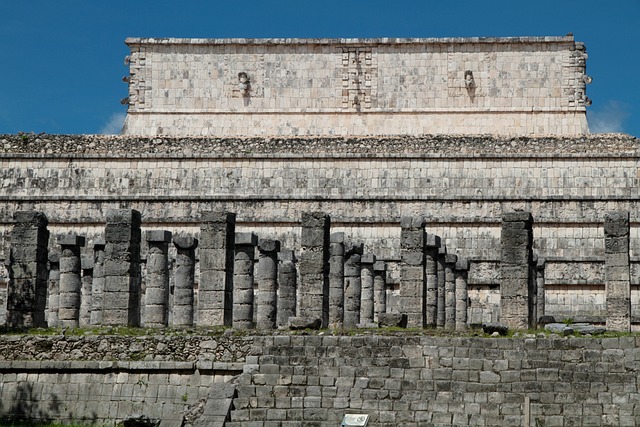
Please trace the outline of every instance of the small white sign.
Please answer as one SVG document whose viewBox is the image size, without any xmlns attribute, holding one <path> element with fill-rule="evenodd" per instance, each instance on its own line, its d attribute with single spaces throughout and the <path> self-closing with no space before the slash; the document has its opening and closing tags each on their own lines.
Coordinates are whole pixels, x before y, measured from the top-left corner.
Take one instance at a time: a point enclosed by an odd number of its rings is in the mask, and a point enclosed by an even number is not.
<svg viewBox="0 0 640 427">
<path fill-rule="evenodd" d="M 341 426 L 351 426 L 366 427 L 368 422 L 369 416 L 368 414 L 347 414 L 344 416 Z"/>
</svg>

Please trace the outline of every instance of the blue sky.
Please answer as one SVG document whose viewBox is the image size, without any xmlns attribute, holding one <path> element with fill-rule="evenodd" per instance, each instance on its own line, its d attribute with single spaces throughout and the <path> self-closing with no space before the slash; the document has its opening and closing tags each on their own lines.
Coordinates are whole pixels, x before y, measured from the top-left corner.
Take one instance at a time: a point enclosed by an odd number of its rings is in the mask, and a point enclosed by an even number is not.
<svg viewBox="0 0 640 427">
<path fill-rule="evenodd" d="M 126 37 L 395 37 L 560 36 L 572 32 L 577 40 L 586 43 L 588 55 L 587 72 L 595 79 L 586 91 L 593 104 L 587 111 L 592 132 L 624 132 L 640 137 L 640 0 L 622 0 L 607 2 L 600 0 L 474 1 L 334 0 L 210 1 L 172 0 L 0 0 L 0 134 L 23 132 L 62 134 L 117 132 L 127 109 L 118 102 L 127 95 L 127 86 L 120 79 L 129 72 L 122 59 L 129 53 L 124 41 Z"/>
</svg>

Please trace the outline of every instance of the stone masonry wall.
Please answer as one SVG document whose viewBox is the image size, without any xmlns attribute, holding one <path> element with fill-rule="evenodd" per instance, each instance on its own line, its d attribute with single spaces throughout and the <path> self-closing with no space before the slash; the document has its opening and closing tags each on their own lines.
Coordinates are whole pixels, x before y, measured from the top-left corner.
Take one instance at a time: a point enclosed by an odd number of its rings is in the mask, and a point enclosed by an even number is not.
<svg viewBox="0 0 640 427">
<path fill-rule="evenodd" d="M 198 237 L 202 212 L 225 210 L 237 213 L 237 232 L 255 231 L 261 238 L 279 239 L 283 247 L 300 247 L 299 219 L 304 211 L 324 211 L 332 217 L 332 232 L 343 232 L 351 240 L 364 242 L 364 250 L 389 264 L 388 281 L 393 287 L 399 280 L 400 217 L 424 215 L 429 233 L 440 235 L 450 252 L 470 259 L 471 323 L 496 319 L 495 307 L 499 279 L 495 272 L 499 258 L 501 213 L 518 209 L 530 211 L 534 218 L 534 252 L 547 260 L 547 309 L 562 318 L 604 314 L 604 212 L 615 210 L 630 211 L 631 298 L 632 316 L 640 314 L 640 276 L 636 267 L 640 241 L 638 187 L 634 169 L 640 155 L 637 138 L 621 135 L 594 135 L 577 138 L 550 137 L 514 138 L 479 136 L 439 136 L 368 138 L 156 138 L 22 134 L 0 136 L 0 174 L 0 255 L 6 259 L 14 211 L 37 209 L 47 213 L 51 236 L 71 231 L 87 237 L 86 252 L 93 247 L 94 239 L 103 234 L 106 211 L 126 207 L 141 211 L 144 230 L 161 229 Z M 0 281 L 7 280 L 5 270 L 0 268 Z"/>
<path fill-rule="evenodd" d="M 65 422 L 89 422 L 101 425 L 114 425 L 123 419 L 144 415 L 155 420 L 163 420 L 163 426 L 180 426 L 187 411 L 194 410 L 197 415 L 205 404 L 221 391 L 242 370 L 246 356 L 252 347 L 253 339 L 249 337 L 182 335 L 171 334 L 139 337 L 111 335 L 72 336 L 0 335 L 0 419 L 12 418 L 36 420 L 55 420 Z"/>
<path fill-rule="evenodd" d="M 127 38 L 131 53 L 127 58 L 130 67 L 128 104 L 129 108 L 124 133 L 134 135 L 372 135 L 439 133 L 446 134 L 587 134 L 585 106 L 589 104 L 585 89 L 586 54 L 584 45 L 574 41 L 572 36 L 560 37 L 408 39 L 176 39 Z"/>
<path fill-rule="evenodd" d="M 369 427 L 437 425 L 448 426 L 520 426 L 524 425 L 569 426 L 638 425 L 639 397 L 640 339 L 636 337 L 604 338 L 549 337 L 504 338 L 361 335 L 357 336 L 280 335 L 236 337 L 171 336 L 163 337 L 124 337 L 0 336 L 0 415 L 15 414 L 58 420 L 85 419 L 110 423 L 140 414 L 180 425 L 184 411 L 195 408 L 227 383 L 235 386 L 235 396 L 226 427 L 273 426 L 336 426 L 346 414 L 369 414 Z M 125 350 L 118 362 L 104 352 L 87 361 L 68 348 L 92 347 L 101 341 Z M 152 361 L 135 361 L 126 348 L 175 343 L 178 347 L 173 351 L 158 352 Z M 76 360 L 50 360 L 63 353 Z M 234 344 L 238 351 L 225 353 Z"/>
<path fill-rule="evenodd" d="M 595 339 L 591 338 L 533 338 L 503 339 L 365 336 L 356 337 L 282 336 L 256 338 L 253 355 L 248 357 L 245 372 L 238 379 L 238 394 L 228 427 L 278 424 L 282 426 L 336 426 L 346 414 L 369 414 L 369 426 L 505 426 L 637 425 L 640 420 L 637 414 L 640 403 L 638 372 L 640 368 L 640 343 L 636 337 Z"/>
</svg>

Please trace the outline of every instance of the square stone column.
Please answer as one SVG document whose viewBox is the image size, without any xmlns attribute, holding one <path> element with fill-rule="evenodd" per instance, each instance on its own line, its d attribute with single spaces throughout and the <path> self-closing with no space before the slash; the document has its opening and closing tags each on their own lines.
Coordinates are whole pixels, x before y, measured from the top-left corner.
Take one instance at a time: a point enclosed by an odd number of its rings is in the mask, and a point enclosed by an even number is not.
<svg viewBox="0 0 640 427">
<path fill-rule="evenodd" d="M 52 251 L 48 253 L 49 263 L 48 288 L 47 301 L 47 316 L 46 318 L 48 327 L 58 327 L 59 296 L 60 266 L 59 268 L 60 254 Z"/>
<path fill-rule="evenodd" d="M 81 291 L 79 327 L 86 327 L 90 325 L 90 321 L 92 304 L 93 271 L 95 265 L 93 255 L 81 255 L 81 261 L 82 277 L 81 282 L 82 284 Z"/>
<path fill-rule="evenodd" d="M 46 327 L 45 313 L 48 277 L 47 265 L 49 233 L 47 229 L 48 221 L 44 213 L 36 211 L 19 211 L 14 213 L 15 224 L 10 235 L 9 274 L 9 281 L 7 295 L 6 325 L 10 328 Z"/>
<path fill-rule="evenodd" d="M 441 244 L 440 237 L 428 232 L 426 241 L 425 258 L 426 290 L 425 302 L 426 306 L 426 326 L 431 327 L 435 327 L 437 318 L 438 284 L 438 250 Z"/>
<path fill-rule="evenodd" d="M 423 217 L 402 217 L 401 222 L 401 248 L 400 281 L 400 310 L 407 314 L 407 327 L 424 327 L 426 318 L 426 307 L 424 303 L 426 291 L 425 262 L 425 221 Z"/>
<path fill-rule="evenodd" d="M 234 258 L 236 214 L 228 212 L 210 212 L 203 215 L 200 231 L 200 247 L 199 251 L 200 263 L 200 280 L 198 296 L 198 310 L 197 321 L 199 326 L 232 326 Z"/>
<path fill-rule="evenodd" d="M 299 268 L 300 274 L 299 297 L 299 316 L 304 318 L 320 320 L 322 327 L 328 326 L 329 298 L 329 255 L 330 233 L 330 216 L 322 212 L 303 212 L 302 217 L 301 244 L 301 251 Z"/>
<path fill-rule="evenodd" d="M 99 237 L 94 240 L 93 251 L 94 267 L 93 271 L 92 292 L 92 304 L 90 318 L 90 323 L 93 325 L 100 325 L 102 322 L 103 296 L 105 279 L 104 274 L 105 250 L 106 243 L 103 237 Z"/>
<path fill-rule="evenodd" d="M 631 307 L 630 300 L 630 268 L 629 245 L 629 212 L 606 212 L 605 217 L 604 229 L 605 235 L 605 263 L 606 309 L 606 330 L 629 332 L 630 328 Z"/>
<path fill-rule="evenodd" d="M 277 308 L 277 328 L 284 328 L 288 326 L 290 316 L 295 318 L 296 312 L 297 271 L 296 264 L 296 258 L 293 250 L 281 250 L 278 254 L 279 265 L 278 272 L 278 285 Z"/>
<path fill-rule="evenodd" d="M 533 300 L 536 296 L 533 288 L 532 272 L 535 271 L 532 267 L 533 254 L 532 250 L 533 240 L 533 234 L 532 230 L 533 220 L 531 213 L 527 212 L 512 212 L 503 214 L 501 238 L 501 261 L 500 265 L 501 277 L 500 291 L 501 295 L 501 322 L 514 329 L 526 329 L 533 326 Z"/>
<path fill-rule="evenodd" d="M 105 279 L 103 295 L 102 325 L 122 326 L 126 325 L 136 327 L 140 325 L 140 275 L 141 213 L 132 209 L 120 209 L 107 212 L 107 222 L 105 230 L 105 254 L 104 273 Z"/>
</svg>

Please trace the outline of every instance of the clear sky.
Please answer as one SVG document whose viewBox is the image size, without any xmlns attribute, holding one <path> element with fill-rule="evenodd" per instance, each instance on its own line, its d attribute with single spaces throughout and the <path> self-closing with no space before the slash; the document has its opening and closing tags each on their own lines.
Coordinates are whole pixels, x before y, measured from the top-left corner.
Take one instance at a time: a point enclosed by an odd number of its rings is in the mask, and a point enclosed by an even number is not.
<svg viewBox="0 0 640 427">
<path fill-rule="evenodd" d="M 587 87 L 587 94 L 594 104 L 587 109 L 591 132 L 624 132 L 640 137 L 640 0 L 538 0 L 534 1 L 502 0 L 471 1 L 467 0 L 358 0 L 261 0 L 226 1 L 218 0 L 0 0 L 0 134 L 23 132 L 59 134 L 117 133 L 127 109 L 118 102 L 127 95 L 127 85 L 120 79 L 129 72 L 122 62 L 129 49 L 124 44 L 125 37 L 187 37 L 210 38 L 243 37 L 461 37 L 484 36 L 562 36 L 572 31 L 576 40 L 586 43 L 588 55 L 587 73 L 593 77 L 593 83 Z"/>
</svg>

